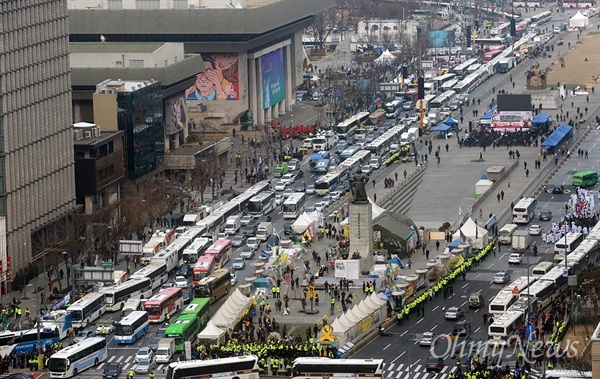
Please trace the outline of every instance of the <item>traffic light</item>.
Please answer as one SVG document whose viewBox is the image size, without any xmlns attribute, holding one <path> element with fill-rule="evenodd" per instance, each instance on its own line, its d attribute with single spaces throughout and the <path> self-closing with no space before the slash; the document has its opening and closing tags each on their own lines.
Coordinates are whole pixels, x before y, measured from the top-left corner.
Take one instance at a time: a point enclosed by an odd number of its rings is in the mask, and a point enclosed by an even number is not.
<svg viewBox="0 0 600 379">
<path fill-rule="evenodd" d="M 466 34 L 466 45 L 467 47 L 471 47 L 472 43 L 472 29 L 469 27 Z"/>
<path fill-rule="evenodd" d="M 475 28 L 478 29 L 479 29 L 479 27 L 480 25 L 478 20 L 475 20 Z"/>
<path fill-rule="evenodd" d="M 408 67 L 404 65 L 402 67 L 402 76 L 404 79 L 408 78 Z"/>
<path fill-rule="evenodd" d="M 510 35 L 513 37 L 517 36 L 516 35 L 516 23 L 514 18 L 513 17 L 510 21 Z"/>
<path fill-rule="evenodd" d="M 424 79 L 423 77 L 419 77 L 418 80 L 418 99 L 424 99 L 425 95 L 424 91 Z"/>
</svg>

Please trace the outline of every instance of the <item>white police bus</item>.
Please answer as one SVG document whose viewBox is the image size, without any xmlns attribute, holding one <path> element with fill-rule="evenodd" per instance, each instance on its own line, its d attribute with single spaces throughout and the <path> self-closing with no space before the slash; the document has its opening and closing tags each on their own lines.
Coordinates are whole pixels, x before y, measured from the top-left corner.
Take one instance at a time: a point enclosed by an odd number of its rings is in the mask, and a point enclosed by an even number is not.
<svg viewBox="0 0 600 379">
<path fill-rule="evenodd" d="M 74 345 L 65 348 L 57 352 L 50 357 L 47 362 L 50 378 L 70 378 L 93 366 L 96 366 L 107 359 L 108 354 L 106 338 L 101 337 L 90 337 Z"/>
<path fill-rule="evenodd" d="M 135 277 L 130 279 L 123 283 L 113 287 L 103 288 L 102 291 L 106 296 L 106 311 L 120 311 L 124 306 L 127 299 L 136 298 L 146 299 L 152 296 L 152 288 L 153 290 L 152 280 L 148 278 Z"/>
<path fill-rule="evenodd" d="M 146 334 L 149 329 L 149 319 L 147 311 L 133 311 L 124 318 L 115 324 L 115 343 L 119 344 L 124 343 L 130 344 L 135 342 Z"/>
<path fill-rule="evenodd" d="M 106 300 L 105 294 L 100 292 L 90 293 L 75 302 L 66 309 L 71 314 L 72 326 L 78 328 L 85 328 L 89 323 L 94 321 L 100 317 L 105 312 Z"/>
</svg>

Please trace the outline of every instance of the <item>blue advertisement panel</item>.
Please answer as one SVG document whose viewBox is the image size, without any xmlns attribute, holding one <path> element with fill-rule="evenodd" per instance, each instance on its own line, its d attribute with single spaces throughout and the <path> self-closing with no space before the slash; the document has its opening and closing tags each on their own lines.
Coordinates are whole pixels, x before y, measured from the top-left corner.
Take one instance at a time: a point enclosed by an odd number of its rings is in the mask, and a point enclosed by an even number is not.
<svg viewBox="0 0 600 379">
<path fill-rule="evenodd" d="M 263 109 L 266 109 L 275 104 L 279 103 L 285 99 L 285 71 L 283 49 L 281 48 L 262 56 L 261 64 L 262 75 L 263 93 Z"/>
<path fill-rule="evenodd" d="M 435 30 L 428 32 L 428 36 L 430 40 L 432 48 L 444 48 L 451 47 L 455 45 L 455 30 Z"/>
</svg>

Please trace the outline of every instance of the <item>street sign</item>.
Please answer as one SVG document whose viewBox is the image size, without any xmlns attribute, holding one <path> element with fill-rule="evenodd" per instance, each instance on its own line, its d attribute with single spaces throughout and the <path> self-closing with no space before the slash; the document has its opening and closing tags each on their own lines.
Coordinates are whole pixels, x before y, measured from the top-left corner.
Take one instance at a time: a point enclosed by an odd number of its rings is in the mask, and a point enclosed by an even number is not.
<svg viewBox="0 0 600 379">
<path fill-rule="evenodd" d="M 114 263 L 112 262 L 101 262 L 101 267 L 104 268 L 108 268 L 113 269 L 114 267 Z"/>
</svg>

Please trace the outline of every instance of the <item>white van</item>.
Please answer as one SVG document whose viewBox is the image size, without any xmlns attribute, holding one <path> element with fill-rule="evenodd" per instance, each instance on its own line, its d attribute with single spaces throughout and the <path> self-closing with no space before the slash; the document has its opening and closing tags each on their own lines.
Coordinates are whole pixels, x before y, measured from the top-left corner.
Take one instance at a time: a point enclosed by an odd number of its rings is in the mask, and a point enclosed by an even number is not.
<svg viewBox="0 0 600 379">
<path fill-rule="evenodd" d="M 499 230 L 498 235 L 498 242 L 501 244 L 511 245 L 512 243 L 512 237 L 515 231 L 518 230 L 518 225 L 514 224 L 507 224 Z"/>
<path fill-rule="evenodd" d="M 391 144 L 390 147 L 390 155 L 392 155 L 397 152 L 400 151 L 400 144 Z"/>
<path fill-rule="evenodd" d="M 412 140 L 409 133 L 408 132 L 404 132 L 403 134 L 402 132 L 400 139 L 400 143 L 403 145 L 405 145 L 411 142 Z"/>
<path fill-rule="evenodd" d="M 419 128 L 417 127 L 412 127 L 414 128 L 409 128 L 408 132 L 410 136 L 411 139 L 414 140 L 418 139 L 419 135 Z"/>
<path fill-rule="evenodd" d="M 555 265 L 551 262 L 541 262 L 533 268 L 532 272 L 532 276 L 536 277 L 540 277 L 543 276 L 551 270 L 554 266 Z"/>
<path fill-rule="evenodd" d="M 312 141 L 314 139 L 310 138 L 306 138 L 308 139 L 304 139 L 302 146 L 303 148 L 312 149 L 313 146 Z"/>
<path fill-rule="evenodd" d="M 241 215 L 235 215 L 237 216 L 232 216 L 227 219 L 225 223 L 225 227 L 224 230 L 228 235 L 232 235 L 234 234 L 240 229 L 241 225 Z"/>
</svg>

